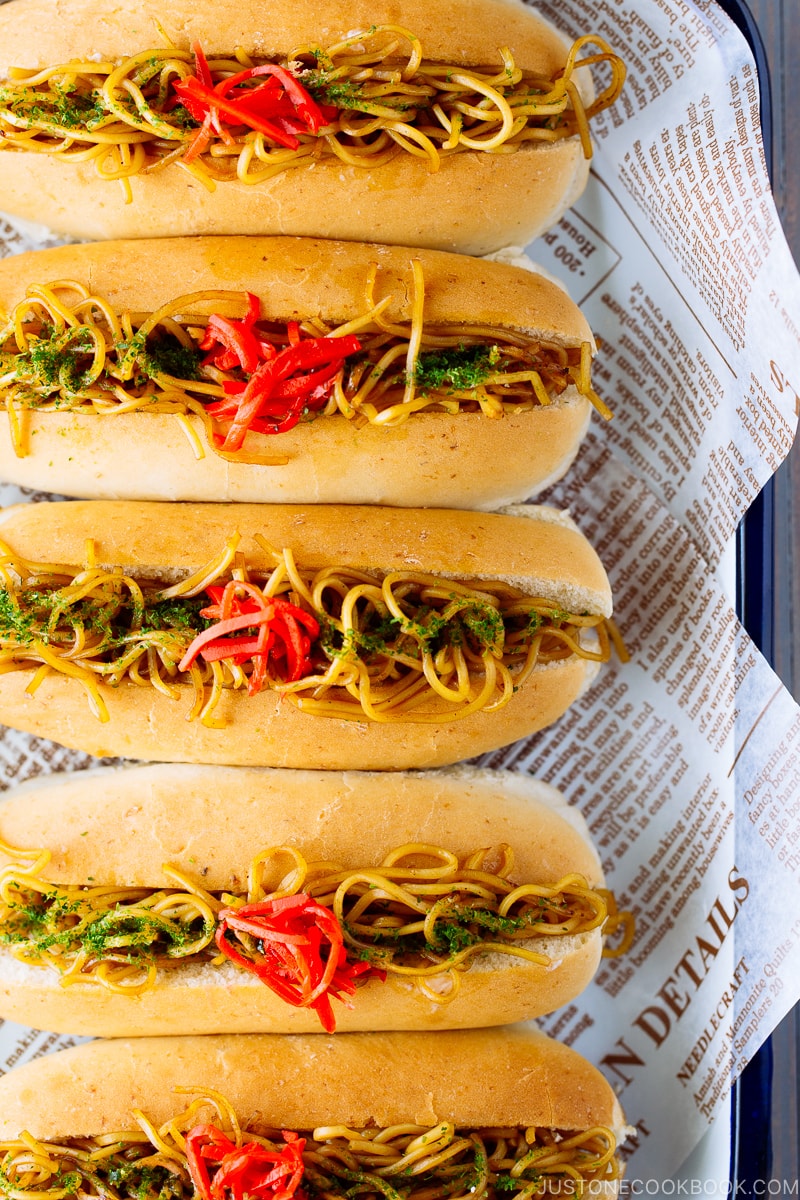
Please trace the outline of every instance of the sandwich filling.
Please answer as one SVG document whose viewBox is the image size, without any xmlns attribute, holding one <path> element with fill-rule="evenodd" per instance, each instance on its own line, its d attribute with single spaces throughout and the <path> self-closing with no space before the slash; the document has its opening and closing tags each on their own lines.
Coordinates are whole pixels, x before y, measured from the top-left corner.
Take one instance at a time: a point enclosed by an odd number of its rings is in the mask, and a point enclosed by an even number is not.
<svg viewBox="0 0 800 1200">
<path fill-rule="evenodd" d="M 476 850 L 462 859 L 442 847 L 410 843 L 392 850 L 379 865 L 348 869 L 331 862 L 310 862 L 294 847 L 271 847 L 259 853 L 249 866 L 247 888 L 234 894 L 204 890 L 200 875 L 164 863 L 162 870 L 175 886 L 164 888 L 109 886 L 94 881 L 81 885 L 55 885 L 47 880 L 48 851 L 22 851 L 0 844 L 0 849 L 13 863 L 0 872 L 0 940 L 21 963 L 58 970 L 62 987 L 94 982 L 123 995 L 140 995 L 155 986 L 158 971 L 201 962 L 218 966 L 227 961 L 257 977 L 289 1005 L 313 1008 L 326 1031 L 336 1028 L 331 999 L 353 1006 L 349 998 L 370 978 L 415 986 L 421 997 L 444 1005 L 456 995 L 463 975 L 480 956 L 500 953 L 551 968 L 546 941 L 583 934 L 599 929 L 615 938 L 614 955 L 625 951 L 632 935 L 628 914 L 618 914 L 612 895 L 575 873 L 552 884 L 515 882 L 513 850 L 506 844 Z"/>
<path fill-rule="evenodd" d="M 590 384 L 591 342 L 567 346 L 515 330 L 480 325 L 435 325 L 424 318 L 425 282 L 420 262 L 411 261 L 412 310 L 410 323 L 395 323 L 385 315 L 394 295 L 375 300 L 377 264 L 365 272 L 362 314 L 337 326 L 315 319 L 279 322 L 262 318 L 260 299 L 251 293 L 211 291 L 178 296 L 154 312 L 118 312 L 108 301 L 74 280 L 31 285 L 0 328 L 0 387 L 18 456 L 29 451 L 20 414 L 27 410 L 102 415 L 136 412 L 174 414 L 200 458 L 205 450 L 188 416 L 200 418 L 208 447 L 233 460 L 281 465 L 287 456 L 257 454 L 248 434 L 276 435 L 321 416 L 338 416 L 356 424 L 395 428 L 417 413 L 478 413 L 496 419 L 553 404 L 572 386 L 607 418 L 611 414 Z"/>
<path fill-rule="evenodd" d="M 93 713 L 103 722 L 109 719 L 103 691 L 124 684 L 153 687 L 169 700 L 192 696 L 187 717 L 219 729 L 215 712 L 224 693 L 233 689 L 254 696 L 266 688 L 280 693 L 307 714 L 357 721 L 441 723 L 503 708 L 536 668 L 574 658 L 607 662 L 614 642 L 622 658 L 626 655 L 612 622 L 596 613 L 569 613 L 551 599 L 531 596 L 503 582 L 456 580 L 412 570 L 382 574 L 334 565 L 313 571 L 296 563 L 290 547 L 278 551 L 259 535 L 255 537 L 274 567 L 255 570 L 238 548 L 240 537 L 236 533 L 216 557 L 179 583 L 168 587 L 96 564 L 94 542 L 87 541 L 85 569 L 28 561 L 0 541 L 0 672 L 32 670 L 31 695 L 52 671 L 71 677 L 84 687 Z"/>
<path fill-rule="evenodd" d="M 187 1087 L 175 1090 L 197 1096 L 186 1109 L 158 1129 L 142 1110 L 132 1110 L 129 1127 L 114 1134 L 44 1143 L 25 1133 L 17 1140 L 0 1144 L 0 1192 L 13 1197 L 102 1197 L 106 1200 L 292 1200 L 336 1200 L 358 1194 L 372 1200 L 485 1200 L 522 1200 L 543 1195 L 581 1194 L 592 1185 L 613 1184 L 622 1174 L 614 1133 L 603 1125 L 580 1131 L 542 1128 L 494 1127 L 464 1130 L 445 1120 L 432 1128 L 412 1124 L 356 1129 L 334 1124 L 301 1133 L 264 1126 L 242 1127 L 230 1103 L 220 1093 Z"/>
<path fill-rule="evenodd" d="M 298 166 L 310 166 L 321 158 L 335 158 L 349 167 L 377 168 L 405 153 L 422 159 L 430 171 L 438 170 L 443 159 L 458 152 L 510 153 L 529 143 L 580 136 L 586 158 L 591 156 L 589 120 L 617 100 L 624 82 L 625 66 L 602 39 L 588 35 L 575 41 L 561 70 L 549 79 L 536 78 L 519 67 L 508 49 L 499 49 L 499 62 L 493 67 L 467 67 L 427 60 L 418 37 L 400 26 L 385 25 L 354 33 L 331 47 L 297 46 L 287 56 L 270 60 L 251 57 L 242 48 L 206 55 L 197 41 L 190 49 L 178 49 L 161 29 L 165 46 L 143 49 L 122 61 L 69 61 L 33 71 L 15 67 L 0 88 L 0 149 L 52 154 L 63 162 L 93 162 L 100 178 L 120 181 L 130 202 L 130 177 L 176 166 L 212 189 L 230 179 L 254 185 Z M 578 67 L 606 66 L 609 82 L 592 103 L 585 107 L 574 77 Z M 597 50 L 579 59 L 588 44 Z"/>
</svg>

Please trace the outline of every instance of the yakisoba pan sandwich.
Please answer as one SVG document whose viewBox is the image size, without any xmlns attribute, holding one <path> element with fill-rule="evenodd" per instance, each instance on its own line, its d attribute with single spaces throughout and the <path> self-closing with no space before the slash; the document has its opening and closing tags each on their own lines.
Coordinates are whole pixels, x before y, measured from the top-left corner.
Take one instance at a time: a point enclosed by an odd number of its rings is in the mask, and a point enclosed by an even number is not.
<svg viewBox="0 0 800 1200">
<path fill-rule="evenodd" d="M 4 479 L 62 494 L 149 499 L 253 500 L 488 507 L 523 499 L 562 476 L 578 450 L 593 406 L 609 415 L 590 385 L 593 336 L 580 311 L 556 283 L 527 269 L 432 251 L 291 238 L 184 238 L 71 246 L 10 258 L 0 265 L 0 395 L 9 419 L 0 423 L 0 474 Z"/>
<path fill-rule="evenodd" d="M 298 767 L 398 769 L 449 764 L 514 741 L 555 721 L 585 688 L 609 655 L 613 633 L 609 582 L 595 552 L 567 516 L 545 507 L 521 506 L 510 515 L 350 506 L 295 506 L 76 501 L 7 508 L 0 523 L 0 721 L 85 751 L 153 760 Z"/>
<path fill-rule="evenodd" d="M 52 777 L 18 789 L 0 807 L 0 1014 L 47 1030 L 104 1036 L 192 1033 L 455 1028 L 501 1024 L 543 1015 L 572 1000 L 592 980 L 606 937 L 610 954 L 625 950 L 631 923 L 616 911 L 584 824 L 553 788 L 523 776 L 469 768 L 427 773 L 348 773 L 170 765 L 156 765 Z"/>
<path fill-rule="evenodd" d="M 538 1033 L 512 1029 L 423 1033 L 371 1033 L 311 1038 L 300 1035 L 240 1035 L 99 1041 L 51 1055 L 11 1071 L 0 1080 L 0 1149 L 3 1192 L 17 1198 L 118 1197 L 122 1200 L 220 1200 L 228 1195 L 280 1200 L 365 1196 L 374 1200 L 420 1200 L 432 1196 L 522 1200 L 534 1195 L 617 1195 L 622 1171 L 616 1148 L 628 1133 L 619 1103 L 603 1076 L 576 1052 Z"/>
<path fill-rule="evenodd" d="M 456 11 L 450 0 L 319 0 L 311 6 L 276 0 L 266 8 L 249 0 L 182 0 L 166 5 L 146 0 L 131 11 L 96 0 L 61 0 L 55 20 L 51 0 L 16 0 L 0 8 L 0 208 L 81 238 L 163 236 L 174 232 L 177 211 L 184 233 L 287 233 L 359 240 L 377 228 L 383 241 L 483 253 L 511 244 L 522 245 L 554 223 L 581 192 L 588 176 L 591 116 L 616 101 L 624 79 L 624 65 L 602 40 L 588 35 L 571 45 L 519 0 L 461 0 Z M 600 94 L 596 97 L 590 73 L 598 65 Z"/>
</svg>

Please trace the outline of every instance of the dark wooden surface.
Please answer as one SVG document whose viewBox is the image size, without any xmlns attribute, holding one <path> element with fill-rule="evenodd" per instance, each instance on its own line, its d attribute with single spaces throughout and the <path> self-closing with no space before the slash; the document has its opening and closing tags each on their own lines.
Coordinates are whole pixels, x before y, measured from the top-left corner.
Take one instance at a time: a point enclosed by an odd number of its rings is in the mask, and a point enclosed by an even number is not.
<svg viewBox="0 0 800 1200">
<path fill-rule="evenodd" d="M 758 24 L 770 66 L 773 121 L 773 191 L 789 244 L 800 265 L 800 125 L 797 114 L 800 110 L 800 75 L 793 63 L 793 52 L 800 43 L 800 0 L 749 0 L 749 7 Z M 796 698 L 800 699 L 800 440 L 775 479 L 775 572 L 772 608 L 776 631 L 775 668 Z M 800 1052 L 800 1009 L 795 1009 L 773 1036 L 774 1071 L 772 1105 L 773 1155 L 771 1178 L 785 1188 L 797 1180 L 800 1169 L 800 1110 L 798 1103 Z M 793 383 L 800 392 L 800 379 Z"/>
</svg>

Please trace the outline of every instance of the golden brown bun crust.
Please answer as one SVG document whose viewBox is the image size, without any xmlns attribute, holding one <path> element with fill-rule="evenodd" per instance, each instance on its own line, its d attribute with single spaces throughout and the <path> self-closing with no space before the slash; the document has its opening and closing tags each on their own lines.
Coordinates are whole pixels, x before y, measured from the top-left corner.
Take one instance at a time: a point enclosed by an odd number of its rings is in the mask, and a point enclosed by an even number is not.
<svg viewBox="0 0 800 1200">
<path fill-rule="evenodd" d="M 256 186 L 221 182 L 213 193 L 178 168 L 132 179 L 133 204 L 126 204 L 117 183 L 99 180 L 90 163 L 60 163 L 51 155 L 4 151 L 0 176 L 0 208 L 11 215 L 41 222 L 60 234 L 85 239 L 166 237 L 174 232 L 176 211 L 185 235 L 240 235 L 273 234 L 322 237 L 358 241 L 378 229 L 385 243 L 435 248 L 473 255 L 487 254 L 509 245 L 526 245 L 554 225 L 584 190 L 590 167 L 577 140 L 563 139 L 553 143 L 529 143 L 516 152 L 499 155 L 467 151 L 447 157 L 435 174 L 413 156 L 397 157 L 374 172 L 346 164 L 335 158 L 319 160 L 312 169 L 297 167 Z"/>
<path fill-rule="evenodd" d="M 463 1128 L 490 1124 L 550 1127 L 576 1131 L 598 1125 L 619 1129 L 623 1117 L 614 1093 L 599 1072 L 574 1051 L 530 1030 L 482 1031 L 303 1037 L 256 1035 L 95 1042 L 41 1059 L 8 1073 L 0 1082 L 0 1141 L 14 1138 L 24 1129 L 41 1139 L 95 1135 L 127 1127 L 131 1108 L 142 1108 L 157 1127 L 182 1110 L 189 1100 L 171 1093 L 174 1086 L 211 1087 L 227 1095 L 245 1126 L 263 1122 L 282 1128 L 301 1130 L 334 1122 L 356 1127 L 412 1122 L 429 1126 L 446 1119 Z"/>
<path fill-rule="evenodd" d="M 461 858 L 479 848 L 508 843 L 514 851 L 514 881 L 551 883 L 574 871 L 584 876 L 591 886 L 603 886 L 601 865 L 585 828 L 555 789 L 519 773 L 471 768 L 434 772 L 382 774 L 153 764 L 145 767 L 107 768 L 53 776 L 14 789 L 0 805 L 0 840 L 17 848 L 48 848 L 52 855 L 44 876 L 48 882 L 82 884 L 92 875 L 99 881 L 97 851 L 102 846 L 102 884 L 158 887 L 175 885 L 161 870 L 166 861 L 195 876 L 211 891 L 245 891 L 249 862 L 258 848 L 285 845 L 298 847 L 309 861 L 329 860 L 350 869 L 379 863 L 390 850 L 413 841 L 446 847 Z M 13 861 L 0 854 L 0 865 Z"/>
<path fill-rule="evenodd" d="M 371 268 L 377 267 L 374 291 L 375 302 L 394 296 L 383 317 L 395 323 L 411 321 L 413 297 L 412 259 L 421 263 L 425 281 L 425 319 L 432 324 L 486 324 L 573 346 L 593 340 L 589 324 L 561 286 L 543 275 L 501 262 L 487 261 L 441 252 L 372 244 L 285 237 L 173 237 L 141 243 L 123 240 L 100 244 L 71 245 L 8 258 L 0 262 L 0 313 L 23 299 L 27 285 L 69 278 L 84 284 L 119 310 L 154 311 L 179 296 L 205 290 L 230 290 L 240 294 L 229 308 L 221 301 L 214 311 L 241 317 L 245 306 L 242 294 L 246 289 L 260 297 L 264 319 L 317 318 L 334 326 L 366 312 L 366 287 Z"/>
<path fill-rule="evenodd" d="M 169 971 L 159 971 L 155 986 L 140 996 L 119 995 L 99 986 L 59 987 L 56 975 L 41 968 L 22 968 L 6 950 L 0 950 L 0 1011 L 4 1018 L 62 1033 L 103 1037 L 154 1036 L 256 1032 L 322 1034 L 322 1027 L 314 1010 L 289 1006 L 256 978 L 234 967 L 178 966 Z M 600 963 L 602 944 L 598 930 L 562 939 L 542 938 L 529 942 L 529 949 L 549 955 L 551 963 L 547 966 L 499 955 L 477 960 L 461 978 L 457 995 L 444 1005 L 426 998 L 409 984 L 372 980 L 359 988 L 349 1007 L 333 1002 L 337 1034 L 356 1031 L 464 1029 L 497 1026 L 539 1017 L 569 1003 L 590 983 Z"/>
<path fill-rule="evenodd" d="M 258 533 L 276 548 L 290 547 L 299 566 L 315 571 L 331 565 L 383 572 L 403 570 L 439 574 L 447 578 L 501 580 L 523 589 L 528 595 L 552 599 L 569 610 L 611 615 L 611 596 L 607 576 L 593 548 L 567 516 L 547 506 L 519 506 L 518 515 L 478 513 L 440 509 L 415 510 L 371 507 L 232 504 L 177 504 L 116 501 L 79 501 L 13 506 L 0 513 L 0 538 L 26 559 L 83 568 L 87 537 L 94 540 L 97 564 L 120 567 L 140 578 L 178 579 L 201 567 L 223 548 L 235 530 L 242 534 L 239 547 L 252 571 L 268 570 L 272 559 L 254 538 Z"/>
<path fill-rule="evenodd" d="M 271 0 L 267 11 L 258 4 L 233 0 L 171 0 L 167 8 L 156 0 L 138 0 L 134 9 L 108 5 L 99 0 L 15 0 L 12 9 L 0 10 L 0 77 L 12 66 L 36 68 L 74 58 L 119 59 L 163 43 L 156 24 L 160 23 L 177 48 L 187 48 L 199 38 L 207 56 L 239 46 L 259 57 L 287 54 L 302 44 L 327 48 L 352 32 L 383 24 L 400 24 L 420 38 L 426 58 L 458 64 L 486 65 L 498 61 L 498 48 L 508 46 L 521 67 L 534 74 L 550 74 L 564 65 L 565 38 L 528 6 L 513 0 L 461 0 L 457 9 L 447 0 L 320 0 L 312 8 L 289 0 Z"/>
<path fill-rule="evenodd" d="M 252 698 L 226 690 L 214 714 L 227 724 L 221 731 L 185 719 L 193 701 L 187 687 L 185 700 L 171 701 L 152 689 L 124 683 L 117 690 L 99 685 L 111 719 L 103 724 L 91 714 L 82 687 L 60 674 L 45 679 L 33 697 L 25 692 L 35 672 L 24 670 L 0 676 L 0 723 L 100 757 L 115 756 L 157 761 L 323 769 L 355 769 L 387 771 L 449 765 L 504 746 L 539 731 L 556 721 L 595 678 L 595 665 L 575 658 L 537 669 L 499 714 L 478 713 L 444 724 L 375 724 L 306 715 L 274 692 L 263 692 Z"/>
<path fill-rule="evenodd" d="M 118 184 L 99 181 L 92 164 L 64 164 L 45 154 L 4 152 L 0 178 L 0 208 L 78 238 L 155 237 L 172 234 L 178 209 L 184 234 L 294 234 L 359 240 L 378 227 L 383 241 L 483 254 L 510 244 L 523 245 L 554 224 L 585 188 L 589 167 L 578 138 L 549 143 L 529 143 L 517 153 L 499 155 L 468 151 L 447 157 L 437 173 L 430 173 L 422 160 L 404 153 L 376 172 L 350 166 L 333 157 L 319 161 L 311 170 L 297 167 L 260 185 L 220 184 L 213 193 L 177 167 L 132 179 L 134 203 L 127 205 Z M 199 38 L 207 51 L 240 45 L 258 55 L 289 51 L 300 44 L 331 45 L 351 31 L 383 23 L 400 23 L 420 35 L 426 57 L 466 64 L 498 64 L 500 47 L 509 46 L 520 66 L 534 74 L 552 75 L 566 61 L 565 39 L 517 0 L 463 0 L 456 8 L 446 0 L 415 0 L 319 4 L 308 10 L 287 0 L 269 7 L 268 28 L 261 7 L 229 1 L 211 5 L 206 16 L 189 0 L 169 8 L 167 31 L 179 47 Z M 17 0 L 0 8 L 0 78 L 9 65 L 33 67 L 89 54 L 117 58 L 160 43 L 153 18 L 165 23 L 165 8 L 151 0 L 137 6 L 135 20 L 126 7 L 103 14 L 103 4 L 90 0 Z"/>
<path fill-rule="evenodd" d="M 479 847 L 508 843 L 515 851 L 514 882 L 554 883 L 569 873 L 579 872 L 594 886 L 603 886 L 598 857 L 558 792 L 524 775 L 467 768 L 446 772 L 376 774 L 173 766 L 105 769 L 55 777 L 18 789 L 0 807 L 0 838 L 14 846 L 47 847 L 53 854 L 44 876 L 48 882 L 84 884 L 89 876 L 106 886 L 175 886 L 161 868 L 168 861 L 213 891 L 245 891 L 247 866 L 256 850 L 273 845 L 295 846 L 309 861 L 328 860 L 349 868 L 377 865 L 390 850 L 412 841 L 440 845 L 463 857 Z M 21 966 L 6 952 L 0 953 L 0 1011 L 6 1017 L 51 1030 L 108 1037 L 231 1032 L 322 1032 L 314 1011 L 289 1007 L 256 979 L 234 968 L 178 964 L 141 997 L 119 996 L 100 987 L 60 988 L 55 973 Z M 569 1002 L 588 984 L 599 964 L 602 937 L 597 929 L 587 934 L 527 943 L 552 959 L 547 967 L 496 954 L 477 958 L 448 1004 L 436 1004 L 405 983 L 372 981 L 359 989 L 350 1009 L 336 1003 L 337 1031 L 473 1027 L 503 1024 L 539 1016 Z"/>
<path fill-rule="evenodd" d="M 6 415 L 0 412 L 0 477 L 7 482 L 64 495 L 147 500 L 208 500 L 252 502 L 411 505 L 437 504 L 455 508 L 487 509 L 527 499 L 557 481 L 571 466 L 591 417 L 591 404 L 570 387 L 571 398 L 494 421 L 478 414 L 421 413 L 390 431 L 369 423 L 358 429 L 351 421 L 334 417 L 301 424 L 279 436 L 248 434 L 247 447 L 255 454 L 288 456 L 289 462 L 278 467 L 229 462 L 207 448 L 203 459 L 197 460 L 182 428 L 171 414 L 117 414 L 107 419 L 68 413 L 19 413 L 31 453 L 23 457 L 16 456 Z M 199 418 L 190 417 L 202 441 L 206 440 Z"/>
<path fill-rule="evenodd" d="M 181 426 L 171 415 L 142 413 L 114 415 L 113 421 L 74 413 L 20 413 L 28 455 L 16 457 L 7 420 L 0 420 L 0 477 L 12 483 L 69 495 L 145 499 L 395 504 L 487 508 L 525 499 L 559 479 L 573 461 L 589 421 L 591 404 L 572 387 L 551 405 L 492 421 L 478 412 L 451 417 L 443 413 L 418 414 L 397 429 L 357 425 L 338 416 L 301 424 L 278 438 L 250 433 L 247 451 L 262 455 L 286 454 L 289 462 L 275 467 L 230 462 L 208 449 L 198 462 Z M 369 268 L 379 266 L 374 298 L 397 297 L 388 314 L 392 321 L 407 322 L 411 319 L 411 258 L 419 259 L 424 271 L 426 320 L 433 324 L 479 324 L 513 329 L 573 347 L 593 340 L 588 324 L 562 288 L 539 274 L 516 267 L 431 251 L 292 238 L 175 238 L 134 243 L 129 241 L 62 247 L 0 261 L 0 313 L 9 313 L 32 283 L 68 279 L 79 281 L 120 310 L 153 311 L 179 295 L 205 290 L 248 290 L 260 296 L 264 317 L 279 320 L 314 317 L 334 326 L 365 312 Z M 242 301 L 217 306 L 231 316 L 241 311 Z M 202 421 L 191 417 L 203 442 Z"/>
<path fill-rule="evenodd" d="M 239 546 L 253 570 L 268 566 L 266 554 L 252 538 L 259 530 L 274 547 L 292 546 L 298 564 L 313 569 L 332 564 L 378 570 L 415 570 L 463 579 L 479 577 L 505 580 L 522 587 L 529 595 L 550 598 L 569 610 L 610 613 L 611 600 L 606 573 L 586 539 L 564 516 L 548 508 L 524 507 L 528 517 L 437 510 L 237 505 L 177 505 L 82 501 L 21 506 L 4 511 L 0 537 L 25 559 L 76 566 L 84 561 L 86 538 L 94 538 L 98 565 L 118 565 L 141 577 L 163 578 L 166 563 L 178 578 L 210 559 L 237 529 L 243 535 Z M 224 732 L 184 720 L 192 700 L 187 686 L 185 702 L 168 699 L 152 688 L 125 683 L 115 689 L 99 684 L 111 718 L 103 724 L 91 714 L 81 686 L 63 675 L 49 675 L 31 697 L 25 692 L 34 671 L 23 670 L 0 676 L 0 722 L 97 755 L 117 755 L 149 760 L 220 763 L 233 765 L 392 770 L 446 765 L 510 743 L 545 727 L 560 717 L 596 675 L 596 664 L 574 657 L 538 667 L 499 713 L 476 713 L 440 724 L 358 722 L 308 715 L 272 690 L 251 697 L 226 689 L 214 714 L 225 722 Z"/>
</svg>

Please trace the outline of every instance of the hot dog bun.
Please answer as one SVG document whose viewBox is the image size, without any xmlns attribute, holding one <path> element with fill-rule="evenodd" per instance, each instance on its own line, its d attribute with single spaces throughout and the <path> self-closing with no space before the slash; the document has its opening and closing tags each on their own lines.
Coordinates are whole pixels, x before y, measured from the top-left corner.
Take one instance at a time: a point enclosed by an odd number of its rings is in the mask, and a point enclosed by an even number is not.
<svg viewBox="0 0 800 1200">
<path fill-rule="evenodd" d="M 592 547 L 567 517 L 544 507 L 522 506 L 511 515 L 326 506 L 187 505 L 88 501 L 12 508 L 4 511 L 0 537 L 12 554 L 37 563 L 61 564 L 74 575 L 86 561 L 87 539 L 93 540 L 97 565 L 124 568 L 142 580 L 174 583 L 205 564 L 239 533 L 239 549 L 251 571 L 269 571 L 275 561 L 254 537 L 263 535 L 273 547 L 292 549 L 297 564 L 315 572 L 327 566 L 389 572 L 430 573 L 451 580 L 501 581 L 571 612 L 610 615 L 611 599 L 607 577 Z M 452 720 L 447 702 L 437 696 L 419 710 L 439 720 L 390 722 L 312 715 L 270 688 L 252 697 L 226 686 L 212 715 L 224 730 L 186 719 L 193 689 L 183 703 L 123 680 L 119 687 L 97 684 L 110 718 L 105 724 L 90 711 L 82 684 L 58 672 L 46 676 L 31 696 L 34 669 L 19 669 L 0 676 L 0 721 L 97 755 L 113 754 L 152 760 L 344 769 L 399 769 L 445 765 L 502 746 L 554 722 L 596 675 L 597 662 L 573 655 L 538 665 L 498 712 L 474 711 Z"/>
<path fill-rule="evenodd" d="M 295 234 L 358 240 L 379 227 L 383 241 L 482 254 L 509 244 L 523 245 L 556 222 L 585 187 L 589 165 L 578 137 L 551 142 L 530 141 L 509 155 L 469 150 L 446 156 L 438 171 L 429 172 L 427 159 L 404 152 L 375 170 L 352 165 L 331 154 L 253 185 L 225 181 L 212 190 L 177 166 L 132 178 L 132 204 L 117 184 L 99 179 L 92 162 L 63 163 L 50 154 L 11 151 L 2 155 L 0 209 L 44 222 L 60 232 L 87 239 L 164 236 L 174 232 L 177 212 L 185 234 Z M 565 64 L 568 47 L 563 37 L 525 5 L 514 0 L 464 0 L 455 16 L 449 0 L 403 0 L 403 4 L 358 0 L 354 5 L 333 0 L 304 9 L 286 0 L 270 5 L 268 20 L 256 3 L 179 1 L 166 10 L 154 0 L 138 3 L 133 23 L 128 12 L 96 0 L 60 0 L 55 17 L 51 0 L 19 0 L 0 8 L 0 79 L 12 66 L 35 69 L 75 59 L 119 61 L 163 42 L 155 22 L 160 22 L 177 48 L 187 48 L 198 38 L 208 52 L 231 54 L 236 46 L 261 57 L 288 55 L 299 46 L 328 47 L 355 32 L 386 24 L 407 27 L 421 39 L 426 59 L 462 66 L 488 66 L 491 76 L 502 70 L 499 48 L 508 47 L 525 73 L 551 79 Z M 593 91 L 588 69 L 575 76 L 588 98 Z"/>
<path fill-rule="evenodd" d="M 464 765 L 440 771 L 379 773 L 219 767 L 182 764 L 149 764 L 58 774 L 32 780 L 7 793 L 0 804 L 0 839 L 9 845 L 50 848 L 47 878 L 56 883 L 77 883 L 97 874 L 100 848 L 104 881 L 113 884 L 165 886 L 170 882 L 161 870 L 163 862 L 182 862 L 185 870 L 201 872 L 204 886 L 212 891 L 241 890 L 246 882 L 244 874 L 255 850 L 270 845 L 297 845 L 309 859 L 329 859 L 347 865 L 379 861 L 389 850 L 412 841 L 444 845 L 461 857 L 481 846 L 508 842 L 514 849 L 516 877 L 532 881 L 559 878 L 573 871 L 583 875 L 591 886 L 603 886 L 602 870 L 582 815 L 552 786 L 524 774 Z M 0 865 L 9 860 L 0 852 Z"/>
<path fill-rule="evenodd" d="M 0 1082 L 0 1140 L 16 1139 L 22 1130 L 50 1143 L 140 1127 L 131 1120 L 132 1109 L 142 1110 L 157 1129 L 185 1110 L 192 1096 L 174 1094 L 173 1088 L 214 1089 L 229 1099 L 245 1130 L 274 1129 L 305 1130 L 337 1124 L 356 1129 L 412 1123 L 426 1127 L 449 1120 L 459 1131 L 490 1126 L 559 1129 L 564 1136 L 599 1126 L 609 1130 L 619 1144 L 626 1135 L 623 1112 L 609 1084 L 580 1054 L 531 1029 L 512 1028 L 504 1030 L 390 1034 L 371 1033 L 309 1039 L 301 1036 L 250 1035 L 95 1042 L 52 1055 L 11 1071 Z M 615 1194 L 619 1166 L 609 1172 L 606 1193 L 600 1178 L 593 1182 L 592 1193 Z M 199 1116 L 221 1123 L 209 1105 Z"/>
<path fill-rule="evenodd" d="M 0 840 L 10 847 L 47 848 L 53 855 L 39 879 L 55 885 L 176 888 L 162 865 L 170 863 L 209 892 L 247 895 L 247 870 L 256 852 L 274 846 L 293 847 L 309 862 L 335 862 L 348 872 L 376 867 L 391 851 L 411 843 L 442 847 L 462 860 L 479 848 L 507 844 L 515 854 L 511 882 L 551 885 L 578 873 L 591 888 L 604 885 L 599 861 L 582 820 L 554 788 L 519 774 L 464 768 L 445 772 L 373 774 L 156 765 L 138 768 L 99 770 L 52 778 L 19 788 L 0 807 Z M 0 955 L 0 1013 L 47 1030 L 104 1036 L 255 1032 L 321 1032 L 314 1009 L 291 1006 L 242 968 L 212 966 L 208 958 L 161 967 L 154 987 L 136 997 L 109 991 L 98 983 L 62 988 L 57 971 L 21 963 L 5 948 Z M 546 965 L 495 952 L 476 956 L 449 1002 L 437 1003 L 406 979 L 370 980 L 358 989 L 350 1007 L 335 1004 L 336 1030 L 460 1028 L 509 1023 L 553 1011 L 582 991 L 598 967 L 602 938 L 600 926 L 569 935 L 528 937 L 525 946 L 549 958 Z M 287 869 L 287 857 L 281 856 L 279 873 Z M 15 861 L 2 853 L 0 866 Z"/>
<path fill-rule="evenodd" d="M 277 436 L 248 432 L 244 449 L 251 455 L 287 455 L 286 464 L 269 466 L 221 458 L 207 444 L 201 418 L 189 416 L 206 453 L 199 461 L 174 415 L 141 411 L 99 417 L 92 412 L 20 411 L 26 457 L 16 456 L 8 420 L 0 420 L 0 475 L 8 481 L 61 494 L 105 498 L 355 503 L 486 508 L 522 500 L 560 478 L 574 459 L 589 421 L 592 403 L 571 384 L 548 405 L 493 419 L 480 412 L 418 412 L 396 428 L 351 421 L 338 414 L 305 422 Z M 560 347 L 580 349 L 582 342 L 595 346 L 588 324 L 564 291 L 541 274 L 506 265 L 435 252 L 289 238 L 175 238 L 166 240 L 70 246 L 7 259 L 0 264 L 0 320 L 22 302 L 30 285 L 73 279 L 109 302 L 115 312 L 152 312 L 182 295 L 224 290 L 237 297 L 246 290 L 259 296 L 265 320 L 316 318 L 332 329 L 369 311 L 365 297 L 369 272 L 377 266 L 374 300 L 396 297 L 383 316 L 394 324 L 412 321 L 412 258 L 420 262 L 425 283 L 424 321 L 431 326 L 480 326 L 517 332 Z M 223 300 L 214 311 L 228 310 Z"/>
</svg>

